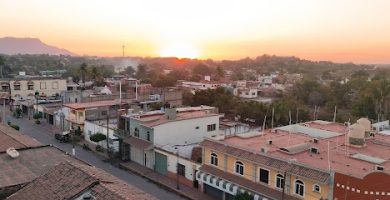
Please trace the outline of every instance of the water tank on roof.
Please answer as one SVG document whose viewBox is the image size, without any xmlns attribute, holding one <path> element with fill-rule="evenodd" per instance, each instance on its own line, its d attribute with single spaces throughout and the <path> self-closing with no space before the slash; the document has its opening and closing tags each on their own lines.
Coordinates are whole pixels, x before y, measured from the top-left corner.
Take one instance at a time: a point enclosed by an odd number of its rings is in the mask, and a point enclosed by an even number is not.
<svg viewBox="0 0 390 200">
<path fill-rule="evenodd" d="M 359 124 L 363 126 L 366 132 L 372 131 L 371 130 L 371 122 L 366 118 L 361 118 L 357 120 L 357 124 Z"/>
<path fill-rule="evenodd" d="M 349 144 L 356 145 L 364 145 L 365 141 L 365 130 L 364 126 L 363 126 L 359 124 L 355 123 L 356 124 L 351 125 L 349 129 L 348 136 Z"/>
</svg>

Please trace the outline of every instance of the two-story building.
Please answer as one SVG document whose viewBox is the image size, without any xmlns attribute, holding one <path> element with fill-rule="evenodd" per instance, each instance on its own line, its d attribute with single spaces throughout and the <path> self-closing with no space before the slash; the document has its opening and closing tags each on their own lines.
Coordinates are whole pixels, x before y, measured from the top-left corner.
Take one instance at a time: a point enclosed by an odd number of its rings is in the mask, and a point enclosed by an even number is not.
<svg viewBox="0 0 390 200">
<path fill-rule="evenodd" d="M 336 123 L 321 121 L 316 121 L 270 129 L 250 137 L 239 135 L 213 139 L 207 139 L 201 143 L 203 150 L 203 164 L 196 176 L 202 191 L 218 199 L 232 199 L 240 192 L 247 192 L 252 195 L 254 199 L 389 199 L 389 177 L 390 163 L 388 157 L 390 149 L 385 145 L 390 144 L 390 138 L 385 135 L 372 133 L 368 119 L 360 119 L 357 123 L 351 126 Z"/>
<path fill-rule="evenodd" d="M 11 98 L 15 101 L 29 99 L 35 99 L 35 93 L 38 93 L 40 97 L 44 97 L 59 96 L 60 93 L 67 90 L 67 84 L 66 79 L 55 77 L 30 76 L 19 76 L 12 79 L 5 79 L 1 80 L 1 92 L 9 92 Z"/>
<path fill-rule="evenodd" d="M 165 110 L 153 111 L 145 113 L 129 113 L 120 117 L 119 124 L 119 128 L 117 135 L 120 139 L 120 151 L 123 160 L 130 160 L 146 167 L 153 169 L 162 174 L 167 175 L 171 173 L 176 173 L 175 169 L 177 164 L 181 164 L 180 174 L 193 181 L 194 177 L 194 169 L 191 163 L 196 163 L 191 161 L 192 151 L 194 147 L 206 137 L 216 137 L 219 133 L 219 115 L 214 107 L 204 106 L 198 107 L 172 108 L 165 108 Z M 177 157 L 180 157 L 180 163 L 176 163 Z"/>
<path fill-rule="evenodd" d="M 62 125 L 61 121 L 65 120 L 65 126 L 72 130 L 78 129 L 83 130 L 84 128 L 85 119 L 92 120 L 106 119 L 108 114 L 110 119 L 117 117 L 118 109 L 128 109 L 128 104 L 124 102 L 120 102 L 116 100 L 109 100 L 107 101 L 100 101 L 80 103 L 74 103 L 64 104 L 62 109 L 57 112 L 57 120 L 61 122 L 57 123 Z"/>
</svg>

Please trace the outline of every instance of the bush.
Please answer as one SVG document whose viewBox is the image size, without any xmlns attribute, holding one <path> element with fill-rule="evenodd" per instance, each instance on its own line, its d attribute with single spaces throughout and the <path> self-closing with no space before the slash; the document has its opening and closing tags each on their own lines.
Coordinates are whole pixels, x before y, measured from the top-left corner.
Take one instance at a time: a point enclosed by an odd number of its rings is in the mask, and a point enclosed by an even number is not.
<svg viewBox="0 0 390 200">
<path fill-rule="evenodd" d="M 95 134 L 91 136 L 90 135 L 90 140 L 97 143 L 106 139 L 107 138 L 106 135 L 105 135 L 101 133 L 97 133 Z"/>
<path fill-rule="evenodd" d="M 38 112 L 36 112 L 35 114 L 34 112 L 33 118 L 37 120 L 42 118 L 42 113 Z"/>
<path fill-rule="evenodd" d="M 19 132 L 20 128 L 18 125 L 11 124 L 13 125 L 9 125 L 16 130 L 18 130 Z"/>
<path fill-rule="evenodd" d="M 95 151 L 101 152 L 105 151 L 104 150 L 102 146 L 98 145 L 97 145 L 95 149 L 97 150 Z"/>
<path fill-rule="evenodd" d="M 82 135 L 82 131 L 80 129 L 76 129 L 74 133 L 75 133 L 76 136 L 81 136 Z"/>
<path fill-rule="evenodd" d="M 35 122 L 36 124 L 40 124 L 41 123 L 39 119 L 36 119 Z"/>
</svg>

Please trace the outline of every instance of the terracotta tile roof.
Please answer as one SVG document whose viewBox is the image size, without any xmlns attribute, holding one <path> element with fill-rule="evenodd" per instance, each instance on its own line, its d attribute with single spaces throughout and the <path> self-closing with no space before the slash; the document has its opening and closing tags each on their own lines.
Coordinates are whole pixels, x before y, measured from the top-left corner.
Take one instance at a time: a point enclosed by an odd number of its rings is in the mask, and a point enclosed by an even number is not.
<svg viewBox="0 0 390 200">
<path fill-rule="evenodd" d="M 152 144 L 151 142 L 145 140 L 132 136 L 125 138 L 124 141 L 125 143 L 133 145 L 138 148 L 141 149 L 145 149 L 149 148 Z"/>
<path fill-rule="evenodd" d="M 0 125 L 0 152 L 4 152 L 7 149 L 11 147 L 18 149 L 30 147 L 35 147 L 43 145 L 36 140 L 26 135 L 24 135 L 20 132 L 8 126 L 4 125 Z"/>
<path fill-rule="evenodd" d="M 200 145 L 214 150 L 220 152 L 228 154 L 237 157 L 237 158 L 249 160 L 256 163 L 284 171 L 288 171 L 288 173 L 294 174 L 300 176 L 323 183 L 327 183 L 329 180 L 330 174 L 322 170 L 300 165 L 296 163 L 290 163 L 285 160 L 280 159 L 269 156 L 263 154 L 255 153 L 252 151 L 239 148 L 220 142 L 209 139 L 205 139 Z"/>
<path fill-rule="evenodd" d="M 135 199 L 139 200 L 148 199 L 156 199 L 155 197 L 133 186 L 129 185 L 115 177 L 103 171 L 92 166 L 89 166 L 85 164 L 70 162 L 65 162 L 51 168 L 46 174 L 39 177 L 23 188 L 9 197 L 10 200 L 24 200 L 47 199 L 70 199 L 79 197 L 88 191 L 96 199 L 113 199 L 118 200 Z"/>
<path fill-rule="evenodd" d="M 0 153 L 0 188 L 16 185 L 23 184 L 30 182 L 36 178 L 44 173 L 53 166 L 65 161 L 82 162 L 66 154 L 62 151 L 54 147 L 48 146 L 43 146 L 34 148 L 19 150 L 19 157 L 15 158 L 11 158 L 6 152 Z"/>
<path fill-rule="evenodd" d="M 242 177 L 237 176 L 223 171 L 214 167 L 206 165 L 202 165 L 199 170 L 202 172 L 206 172 L 207 173 L 226 180 L 239 185 L 240 186 L 251 190 L 267 196 L 276 199 L 281 199 L 282 195 L 282 192 L 271 188 L 267 186 L 251 181 Z M 299 198 L 291 196 L 292 195 L 285 194 L 285 199 L 288 200 L 297 200 L 301 198 Z"/>
</svg>

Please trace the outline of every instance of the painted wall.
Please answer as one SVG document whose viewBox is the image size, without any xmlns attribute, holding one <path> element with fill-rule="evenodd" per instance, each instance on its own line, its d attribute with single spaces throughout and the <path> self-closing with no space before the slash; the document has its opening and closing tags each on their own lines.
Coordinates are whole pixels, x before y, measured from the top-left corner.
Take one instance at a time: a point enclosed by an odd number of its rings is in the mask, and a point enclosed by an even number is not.
<svg viewBox="0 0 390 200">
<path fill-rule="evenodd" d="M 90 140 L 90 137 L 95 134 L 97 133 L 101 133 L 107 136 L 107 130 L 106 126 L 102 126 L 90 121 L 85 121 L 84 128 L 84 139 L 89 142 L 94 144 L 99 145 L 106 149 L 107 145 L 107 144 L 106 140 L 96 143 Z M 109 146 L 114 148 L 114 152 L 119 152 L 119 142 L 113 140 L 119 139 L 115 136 L 114 135 L 114 131 L 113 129 L 109 129 Z"/>
<path fill-rule="evenodd" d="M 20 99 L 21 96 L 24 99 L 34 99 L 35 97 L 34 95 L 37 90 L 41 94 L 39 95 L 53 96 L 67 90 L 67 84 L 65 79 L 40 79 L 42 80 L 37 79 L 37 80 L 11 80 L 10 83 L 11 98 L 16 99 Z M 15 90 L 15 84 L 14 84 L 16 81 L 20 83 L 20 90 Z M 33 88 L 29 89 L 27 83 L 30 81 L 33 83 Z"/>
<path fill-rule="evenodd" d="M 269 178 L 268 187 L 278 190 L 282 191 L 282 189 L 276 187 L 276 175 L 279 174 L 284 175 L 284 171 L 261 165 L 242 159 L 232 156 L 227 156 L 227 160 L 225 161 L 225 154 L 218 152 L 208 148 L 204 148 L 204 154 L 205 152 L 203 163 L 209 165 L 216 167 L 219 169 L 238 176 L 242 177 L 260 184 L 268 185 L 260 181 L 260 168 L 265 169 L 269 171 Z M 298 195 L 294 195 L 295 191 L 295 181 L 298 179 L 304 182 L 305 189 L 304 190 L 305 193 L 303 198 L 317 200 L 321 198 L 328 198 L 329 194 L 329 187 L 333 187 L 326 184 L 320 184 L 308 179 L 290 174 L 287 173 L 286 184 L 286 193 L 290 190 L 290 194 L 299 197 Z M 235 171 L 235 167 L 236 161 L 241 161 L 244 165 L 244 175 L 237 174 Z M 211 165 L 210 161 L 211 153 L 217 154 L 218 158 L 218 166 Z M 318 184 L 321 189 L 319 193 L 313 191 L 314 184 Z M 225 167 L 225 162 L 227 163 Z M 287 187 L 290 186 L 290 188 Z"/>
<path fill-rule="evenodd" d="M 176 121 L 164 124 L 154 127 L 154 143 L 158 145 L 165 145 L 170 144 L 168 145 L 188 144 L 197 143 L 202 141 L 204 137 L 210 137 L 218 134 L 219 120 L 219 116 L 211 116 L 209 117 L 197 118 L 193 119 Z M 208 132 L 206 126 L 211 124 L 216 124 L 216 130 Z"/>
<path fill-rule="evenodd" d="M 179 157 L 178 157 L 174 154 L 163 151 L 156 149 L 155 150 L 155 151 L 162 154 L 167 156 L 167 164 L 168 174 L 169 172 L 173 174 L 174 174 L 174 176 L 170 178 L 175 178 L 176 176 L 177 167 L 177 163 L 179 163 L 185 166 L 185 176 L 184 176 L 187 181 L 184 181 L 182 182 L 188 185 L 189 182 L 191 184 L 188 186 L 192 186 L 192 182 L 194 179 L 194 172 L 200 168 L 200 164 L 190 160 Z"/>
</svg>

